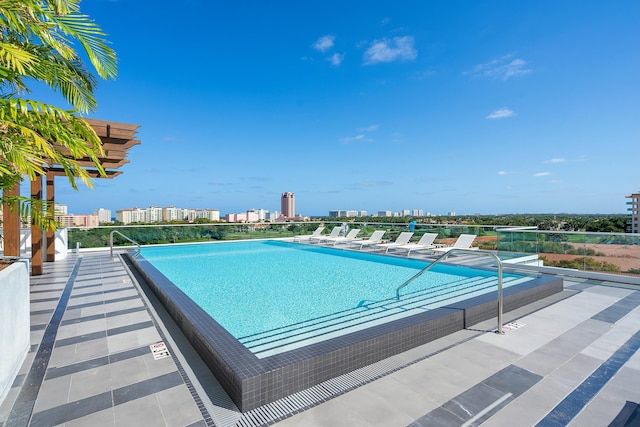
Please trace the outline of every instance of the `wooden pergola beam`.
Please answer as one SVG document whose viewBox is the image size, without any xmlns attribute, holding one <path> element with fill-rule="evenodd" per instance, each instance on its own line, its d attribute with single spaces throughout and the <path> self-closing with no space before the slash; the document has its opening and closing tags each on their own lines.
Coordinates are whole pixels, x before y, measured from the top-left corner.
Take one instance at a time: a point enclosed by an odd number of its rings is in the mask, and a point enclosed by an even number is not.
<svg viewBox="0 0 640 427">
<path fill-rule="evenodd" d="M 41 275 L 43 271 L 42 242 L 42 229 L 36 225 L 32 215 L 31 230 L 31 275 Z M 35 180 L 31 181 L 31 199 L 42 200 L 42 176 L 37 176 Z"/>
<path fill-rule="evenodd" d="M 20 255 L 20 219 L 18 205 L 16 201 L 15 203 L 3 204 L 3 224 L 2 222 L 4 245 L 4 256 L 12 257 L 16 257 Z M 16 184 L 10 189 L 4 190 L 3 196 L 20 196 L 20 185 Z"/>
<path fill-rule="evenodd" d="M 100 163 L 104 169 L 117 169 L 126 164 L 131 162 L 127 159 L 120 159 L 116 160 L 110 159 L 100 159 Z M 95 166 L 94 162 L 86 158 L 79 160 L 75 161 L 81 166 L 90 168 Z"/>
<path fill-rule="evenodd" d="M 101 176 L 98 170 L 91 170 L 85 169 L 88 173 L 91 178 L 105 178 L 109 179 L 113 178 L 122 174 L 122 172 L 118 171 L 106 170 L 105 172 L 106 176 Z M 53 176 L 67 176 L 64 170 L 60 168 L 54 168 L 49 168 L 47 175 L 51 174 Z"/>
<path fill-rule="evenodd" d="M 85 119 L 100 138 L 103 146 L 104 156 L 98 159 L 105 170 L 105 176 L 100 175 L 93 162 L 87 158 L 75 159 L 88 173 L 91 178 L 107 178 L 111 179 L 121 174 L 117 169 L 130 162 L 126 157 L 129 149 L 141 143 L 135 136 L 139 125 L 119 123 L 93 119 Z M 64 169 L 58 165 L 49 165 L 46 176 L 46 199 L 48 203 L 48 213 L 52 218 L 54 214 L 55 194 L 54 177 L 59 176 L 66 176 Z M 40 230 L 40 238 L 32 225 L 32 275 L 42 274 L 42 258 L 41 254 L 42 242 L 42 234 Z M 55 262 L 55 232 L 51 230 L 46 230 L 46 262 Z M 42 190 L 38 191 L 38 184 L 33 180 L 31 190 L 33 198 L 42 198 Z M 19 243 L 20 232 L 18 224 L 17 237 Z M 70 153 L 66 151 L 67 156 L 71 158 Z M 40 244 L 40 250 L 37 249 Z"/>
</svg>

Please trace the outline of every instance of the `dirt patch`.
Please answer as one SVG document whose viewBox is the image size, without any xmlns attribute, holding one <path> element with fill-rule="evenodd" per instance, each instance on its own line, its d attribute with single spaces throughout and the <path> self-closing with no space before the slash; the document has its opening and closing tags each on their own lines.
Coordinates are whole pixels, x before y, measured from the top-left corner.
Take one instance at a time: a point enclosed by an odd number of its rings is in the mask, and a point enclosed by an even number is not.
<svg viewBox="0 0 640 427">
<path fill-rule="evenodd" d="M 573 245 L 578 249 L 592 249 L 598 255 L 587 255 L 588 257 L 600 262 L 606 262 L 617 266 L 622 273 L 634 269 L 640 269 L 640 246 L 630 245 L 586 244 L 584 245 Z M 539 253 L 539 255 L 550 261 L 572 260 L 578 258 L 582 258 L 582 255 L 558 254 Z"/>
<path fill-rule="evenodd" d="M 640 246 L 636 245 L 596 244 L 574 244 L 575 250 L 586 249 L 591 249 L 598 255 L 586 255 L 598 262 L 606 262 L 617 266 L 621 272 L 627 272 L 633 269 L 640 269 Z M 582 258 L 582 255 L 548 253 L 541 253 L 538 255 L 551 262 L 571 260 L 578 258 Z M 485 242 L 496 241 L 498 236 L 477 236 L 473 243 L 473 247 L 478 246 Z M 450 244 L 454 244 L 457 238 L 450 238 L 448 239 L 440 239 L 437 243 Z"/>
</svg>

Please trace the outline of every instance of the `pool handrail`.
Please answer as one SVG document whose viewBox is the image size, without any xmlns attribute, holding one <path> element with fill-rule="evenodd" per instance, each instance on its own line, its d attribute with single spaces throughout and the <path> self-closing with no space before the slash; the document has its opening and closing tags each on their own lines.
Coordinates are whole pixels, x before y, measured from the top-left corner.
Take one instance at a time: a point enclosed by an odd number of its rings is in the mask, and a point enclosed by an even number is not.
<svg viewBox="0 0 640 427">
<path fill-rule="evenodd" d="M 472 255 L 489 256 L 493 258 L 497 262 L 498 270 L 498 327 L 496 332 L 501 335 L 504 334 L 502 323 L 503 301 L 503 266 L 501 261 L 498 256 L 490 252 L 466 249 L 460 249 L 454 248 L 436 258 L 433 262 L 417 273 L 406 281 L 396 289 L 396 298 L 400 300 L 400 290 L 409 284 L 424 273 L 432 268 L 437 264 L 445 260 L 452 254 L 460 254 L 460 253 Z"/>
<path fill-rule="evenodd" d="M 113 260 L 113 239 L 114 233 L 116 233 L 130 242 L 136 245 L 137 249 L 134 253 L 133 257 L 135 258 L 136 256 L 140 254 L 141 249 L 141 245 L 139 243 L 120 232 L 116 230 L 114 230 L 110 232 L 110 259 Z"/>
</svg>

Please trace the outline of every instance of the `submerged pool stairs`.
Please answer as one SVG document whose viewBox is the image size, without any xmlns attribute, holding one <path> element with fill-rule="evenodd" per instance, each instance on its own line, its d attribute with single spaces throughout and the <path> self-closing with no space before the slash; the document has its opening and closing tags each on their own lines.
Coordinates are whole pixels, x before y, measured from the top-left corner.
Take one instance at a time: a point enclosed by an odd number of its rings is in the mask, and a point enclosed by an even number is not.
<svg viewBox="0 0 640 427">
<path fill-rule="evenodd" d="M 414 291 L 407 290 L 398 300 L 395 296 L 379 301 L 361 301 L 356 307 L 340 312 L 252 335 L 240 338 L 241 342 L 259 358 L 263 358 L 288 351 L 318 342 L 361 330 L 380 324 L 396 320 L 491 292 L 497 292 L 497 278 L 476 276 L 445 284 Z M 530 277 L 503 277 L 503 286 L 507 287 L 534 279 Z"/>
</svg>

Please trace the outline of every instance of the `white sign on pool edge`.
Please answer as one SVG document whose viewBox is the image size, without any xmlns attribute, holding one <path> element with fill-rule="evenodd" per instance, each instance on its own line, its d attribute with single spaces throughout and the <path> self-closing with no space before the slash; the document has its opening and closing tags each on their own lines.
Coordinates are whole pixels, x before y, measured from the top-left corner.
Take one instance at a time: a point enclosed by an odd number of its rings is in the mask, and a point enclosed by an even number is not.
<svg viewBox="0 0 640 427">
<path fill-rule="evenodd" d="M 169 356 L 169 352 L 164 342 L 154 344 L 150 345 L 150 348 L 155 360 L 161 359 Z"/>
<path fill-rule="evenodd" d="M 502 329 L 504 333 L 516 330 L 526 325 L 526 324 L 514 321 L 506 324 L 504 324 Z M 493 330 L 493 332 L 497 332 L 497 328 Z"/>
<path fill-rule="evenodd" d="M 516 322 L 513 322 L 503 325 L 503 331 L 508 332 L 508 331 L 512 331 L 518 329 L 523 326 L 525 326 L 525 324 L 523 323 Z"/>
</svg>

